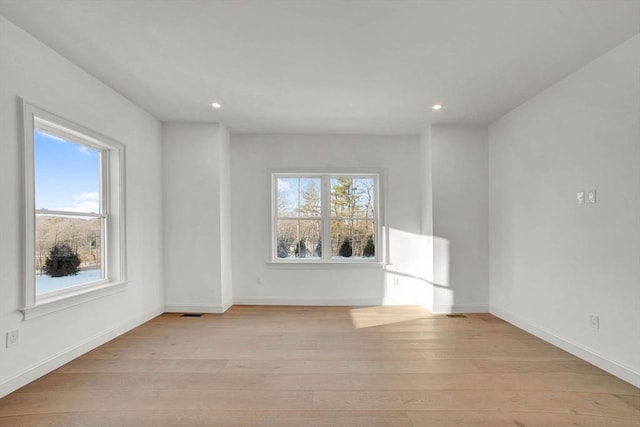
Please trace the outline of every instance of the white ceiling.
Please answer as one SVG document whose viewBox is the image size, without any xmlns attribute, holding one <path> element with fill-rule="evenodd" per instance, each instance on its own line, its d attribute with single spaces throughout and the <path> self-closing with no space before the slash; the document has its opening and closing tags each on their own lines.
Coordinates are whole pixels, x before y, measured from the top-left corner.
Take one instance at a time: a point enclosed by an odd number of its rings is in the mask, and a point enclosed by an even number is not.
<svg viewBox="0 0 640 427">
<path fill-rule="evenodd" d="M 245 0 L 239 1 L 185 0 L 0 0 L 1 14 L 163 121 L 220 121 L 233 132 L 344 133 L 388 134 L 419 133 L 430 123 L 488 123 L 640 31 L 640 0 L 557 0 L 539 1 L 503 0 L 421 1 Z M 214 99 L 224 105 L 218 112 L 209 107 Z M 442 103 L 445 107 L 438 112 L 431 111 L 432 103 Z"/>
</svg>

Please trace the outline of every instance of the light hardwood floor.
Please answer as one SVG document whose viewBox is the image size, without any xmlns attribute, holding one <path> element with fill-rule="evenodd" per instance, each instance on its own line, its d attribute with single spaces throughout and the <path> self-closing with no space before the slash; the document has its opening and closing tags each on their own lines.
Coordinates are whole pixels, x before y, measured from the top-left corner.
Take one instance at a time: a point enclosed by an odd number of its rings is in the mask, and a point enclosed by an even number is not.
<svg viewBox="0 0 640 427">
<path fill-rule="evenodd" d="M 472 314 L 461 317 L 432 315 L 420 307 L 268 307 L 234 306 L 224 315 L 207 314 L 202 317 L 181 317 L 177 314 L 165 314 L 96 349 L 0 400 L 0 426 L 275 426 L 552 426 L 640 426 L 640 390 L 490 315 Z"/>
</svg>

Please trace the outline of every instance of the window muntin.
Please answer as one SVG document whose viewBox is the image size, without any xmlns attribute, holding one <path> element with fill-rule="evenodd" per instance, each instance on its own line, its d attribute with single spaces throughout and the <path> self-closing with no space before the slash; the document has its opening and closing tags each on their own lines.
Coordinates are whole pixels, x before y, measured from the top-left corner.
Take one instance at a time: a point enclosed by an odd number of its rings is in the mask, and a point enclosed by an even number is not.
<svg viewBox="0 0 640 427">
<path fill-rule="evenodd" d="M 379 227 L 378 208 L 379 174 L 314 174 L 274 173 L 272 177 L 273 193 L 273 228 L 272 259 L 276 262 L 374 262 L 382 259 L 376 249 L 378 245 Z"/>
<path fill-rule="evenodd" d="M 22 309 L 25 320 L 81 303 L 122 289 L 126 281 L 124 178 L 125 147 L 120 143 L 23 101 L 25 195 L 24 250 L 24 287 Z"/>
</svg>

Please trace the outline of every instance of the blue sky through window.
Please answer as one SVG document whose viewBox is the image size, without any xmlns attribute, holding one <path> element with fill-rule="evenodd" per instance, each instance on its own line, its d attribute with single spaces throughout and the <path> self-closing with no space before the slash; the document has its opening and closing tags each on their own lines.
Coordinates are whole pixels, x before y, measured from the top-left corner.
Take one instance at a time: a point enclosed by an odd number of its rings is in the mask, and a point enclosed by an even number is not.
<svg viewBox="0 0 640 427">
<path fill-rule="evenodd" d="M 311 177 L 305 178 L 294 177 L 288 178 L 283 177 L 277 179 L 278 215 L 281 216 L 296 217 L 300 213 L 300 209 L 305 203 L 303 193 L 311 191 L 315 191 L 316 196 L 320 197 L 321 187 L 321 182 L 320 178 Z"/>
<path fill-rule="evenodd" d="M 36 209 L 58 210 L 89 213 L 87 212 L 99 213 L 100 169 L 100 152 L 87 146 L 73 142 L 67 141 L 40 131 L 34 131 L 35 190 L 35 197 Z"/>
</svg>

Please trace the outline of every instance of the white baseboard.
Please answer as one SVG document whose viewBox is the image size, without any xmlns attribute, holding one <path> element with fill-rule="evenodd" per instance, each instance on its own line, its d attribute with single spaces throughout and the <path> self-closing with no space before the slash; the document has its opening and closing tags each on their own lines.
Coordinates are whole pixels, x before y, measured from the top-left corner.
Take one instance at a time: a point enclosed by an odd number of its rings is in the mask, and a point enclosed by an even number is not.
<svg viewBox="0 0 640 427">
<path fill-rule="evenodd" d="M 505 310 L 492 306 L 490 310 L 490 313 L 566 351 L 592 364 L 637 387 L 640 387 L 640 373 L 618 362 L 606 358 L 606 357 L 567 339 L 557 336 L 552 333 L 534 326 Z"/>
<path fill-rule="evenodd" d="M 301 298 L 264 296 L 256 297 L 240 297 L 234 296 L 234 305 L 272 305 L 295 306 L 370 306 L 383 305 L 382 299 L 378 298 L 356 298 L 352 299 L 340 298 Z"/>
<path fill-rule="evenodd" d="M 239 297 L 235 296 L 233 303 L 237 305 L 281 305 L 285 306 L 289 305 L 312 306 L 371 306 L 394 305 L 421 305 L 425 306 L 425 301 L 409 300 L 405 298 L 309 298 L 301 298 L 279 297 L 266 296 L 254 297 Z M 442 305 L 434 307 L 433 313 L 441 314 L 456 313 L 485 313 L 489 312 L 489 306 L 484 304 L 451 305 Z"/>
<path fill-rule="evenodd" d="M 233 299 L 229 299 L 222 305 L 223 313 L 225 312 L 234 305 L 234 303 Z"/>
<path fill-rule="evenodd" d="M 489 313 L 489 305 L 485 304 L 457 304 L 455 305 L 434 305 L 432 313 L 437 314 L 445 314 L 468 313 Z"/>
<path fill-rule="evenodd" d="M 22 370 L 0 382 L 0 398 L 1 398 L 71 361 L 89 351 L 158 316 L 163 313 L 162 309 L 158 309 L 147 313 L 112 329 L 100 333 L 86 339 L 70 347 L 50 356 L 43 360 L 33 365 Z"/>
<path fill-rule="evenodd" d="M 233 304 L 233 299 L 223 304 L 165 304 L 165 312 L 172 313 L 208 313 L 221 314 L 227 311 Z"/>
</svg>

